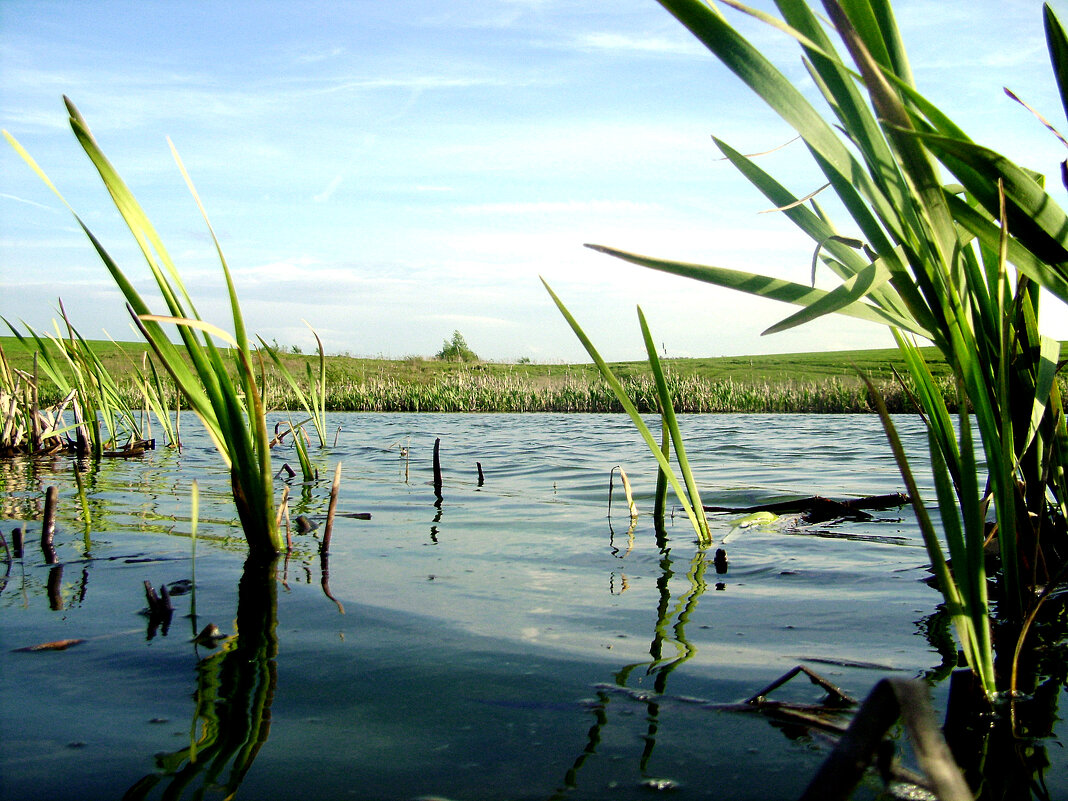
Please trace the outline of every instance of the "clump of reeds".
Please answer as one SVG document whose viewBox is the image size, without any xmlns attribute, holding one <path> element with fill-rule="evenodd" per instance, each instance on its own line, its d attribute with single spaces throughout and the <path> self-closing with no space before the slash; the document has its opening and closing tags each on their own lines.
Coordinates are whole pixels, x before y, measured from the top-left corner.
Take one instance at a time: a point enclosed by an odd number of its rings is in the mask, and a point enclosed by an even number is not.
<svg viewBox="0 0 1068 801">
<path fill-rule="evenodd" d="M 647 267 L 794 304 L 801 308 L 764 333 L 783 331 L 834 312 L 892 327 L 912 380 L 908 390 L 927 422 L 944 537 L 953 557 L 950 571 L 919 493 L 911 493 L 943 595 L 968 661 L 988 698 L 1015 682 L 1016 669 L 995 671 L 985 567 L 988 510 L 993 514 L 998 545 L 998 612 L 1014 664 L 1036 609 L 1049 596 L 1038 588 L 1064 579 L 1068 557 L 1068 432 L 1057 374 L 1060 344 L 1039 332 L 1039 286 L 1064 303 L 1068 301 L 1068 216 L 1044 187 L 1042 177 L 975 143 L 917 90 L 888 0 L 847 3 L 824 0 L 825 20 L 803 2 L 777 3 L 783 19 L 736 6 L 782 30 L 802 46 L 805 67 L 833 118 L 829 119 L 714 7 L 699 0 L 660 0 L 661 4 L 798 133 L 848 217 L 847 228 L 835 224 L 811 191 L 799 197 L 740 151 L 716 138 L 723 155 L 786 217 L 812 239 L 812 286 L 713 266 L 668 261 L 592 245 L 595 250 Z M 1047 4 L 1044 19 L 1054 74 L 1068 111 L 1068 36 Z M 930 339 L 952 371 L 959 421 L 954 425 L 951 409 L 914 339 Z M 841 282 L 829 292 L 815 287 L 815 273 L 822 266 Z M 894 444 L 904 478 L 911 481 L 906 454 Z M 837 52 L 831 34 L 836 34 L 850 56 L 848 63 Z M 980 456 L 973 452 L 972 423 L 978 428 Z M 960 184 L 947 184 L 939 173 L 947 169 Z M 888 436 L 897 442 L 889 417 L 884 414 Z M 986 481 L 976 474 L 985 461 Z"/>
<path fill-rule="evenodd" d="M 67 317 L 60 300 L 62 318 L 67 332 L 64 336 L 57 325 L 55 334 L 41 334 L 24 324 L 29 336 L 24 336 L 5 318 L 5 323 L 25 349 L 33 353 L 39 375 L 69 404 L 74 421 L 70 429 L 73 435 L 70 448 L 80 454 L 98 459 L 105 455 L 144 449 L 150 438 L 143 410 L 147 408 L 155 411 L 171 443 L 176 437 L 158 395 L 162 390 L 158 380 L 151 384 L 144 376 L 138 376 L 138 393 L 124 392 L 114 374 L 105 367 L 100 359 Z M 36 392 L 40 393 L 39 381 L 35 381 Z M 57 418 L 62 423 L 62 411 Z"/>
<path fill-rule="evenodd" d="M 136 198 L 100 149 L 83 117 L 69 99 L 64 98 L 73 132 L 93 164 L 140 249 L 167 307 L 167 314 L 154 314 L 112 257 L 76 213 L 72 212 L 126 299 L 129 312 L 151 348 L 205 428 L 230 469 L 234 500 L 251 553 L 270 556 L 283 550 L 274 508 L 273 477 L 263 401 L 235 288 L 220 245 L 191 180 L 172 144 L 172 154 L 204 219 L 222 267 L 230 299 L 233 335 L 201 319 L 165 246 Z M 5 137 L 64 204 L 71 207 L 26 150 L 5 130 Z M 170 341 L 163 324 L 175 325 L 182 342 L 181 349 Z M 226 357 L 215 339 L 231 345 Z"/>
<path fill-rule="evenodd" d="M 11 368 L 3 350 L 0 346 L 0 457 L 10 457 L 22 454 L 40 455 L 54 452 L 65 448 L 64 433 L 67 429 L 62 422 L 63 411 L 70 402 L 72 394 L 54 406 L 42 407 L 38 396 L 36 376 Z"/>
</svg>

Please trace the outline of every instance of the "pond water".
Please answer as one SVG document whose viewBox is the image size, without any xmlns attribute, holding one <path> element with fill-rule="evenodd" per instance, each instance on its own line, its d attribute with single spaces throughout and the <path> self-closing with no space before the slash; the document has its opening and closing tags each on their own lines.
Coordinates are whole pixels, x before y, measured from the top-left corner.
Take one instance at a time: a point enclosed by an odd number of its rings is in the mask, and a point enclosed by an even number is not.
<svg viewBox="0 0 1068 801">
<path fill-rule="evenodd" d="M 0 462 L 4 536 L 18 525 L 28 530 L 24 556 L 9 563 L 0 590 L 0 799 L 176 798 L 180 797 L 416 799 L 631 799 L 666 791 L 676 798 L 795 799 L 830 751 L 830 739 L 729 708 L 802 663 L 860 699 L 884 676 L 931 676 L 934 707 L 945 709 L 945 676 L 955 658 L 934 615 L 940 597 L 923 583 L 927 559 L 909 508 L 875 512 L 873 521 L 808 525 L 786 515 L 770 526 L 731 530 L 739 515 L 712 516 L 715 547 L 701 551 L 684 515 L 669 522 L 667 542 L 657 543 L 651 514 L 655 464 L 626 416 L 328 414 L 337 444 L 313 455 L 324 479 L 306 487 L 291 479 L 291 514 L 324 521 L 334 464 L 343 463 L 338 515 L 334 525 L 328 564 L 319 555 L 321 529 L 294 534 L 294 550 L 265 583 L 243 574 L 245 549 L 229 493 L 229 477 L 207 439 L 183 419 L 184 451 L 155 450 L 138 459 L 105 461 L 82 472 L 90 526 L 79 498 L 74 460 Z M 706 505 L 740 507 L 813 495 L 844 498 L 902 491 L 902 483 L 875 416 L 688 416 L 680 420 Z M 57 565 L 46 564 L 37 540 L 44 488 L 58 486 Z M 145 618 L 145 582 L 172 587 L 175 614 L 167 628 Z M 617 479 L 612 518 L 608 517 L 609 472 L 618 463 L 630 476 L 641 516 L 632 528 Z M 816 702 L 823 694 L 802 678 L 775 692 L 782 700 Z M 1051 798 L 1068 796 L 1068 771 L 1055 760 L 1045 777 Z M 926 442 L 915 420 L 899 419 L 908 449 L 920 455 Z M 430 484 L 434 439 L 441 439 L 442 499 Z M 197 539 L 191 539 L 191 481 L 201 489 Z M 229 636 L 215 644 L 192 641 L 209 622 Z M 80 640 L 65 650 L 21 650 L 59 640 Z M 276 467 L 298 461 L 288 446 L 275 454 Z M 727 548 L 729 567 L 712 563 L 716 547 Z M 874 783 L 858 791 L 858 799 L 878 795 Z"/>
</svg>

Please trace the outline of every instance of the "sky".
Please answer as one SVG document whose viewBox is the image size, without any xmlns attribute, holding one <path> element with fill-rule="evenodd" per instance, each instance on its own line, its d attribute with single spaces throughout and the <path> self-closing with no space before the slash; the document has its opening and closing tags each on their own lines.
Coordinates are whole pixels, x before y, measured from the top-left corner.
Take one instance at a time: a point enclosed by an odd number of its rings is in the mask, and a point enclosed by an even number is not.
<svg viewBox="0 0 1068 801">
<path fill-rule="evenodd" d="M 0 0 L 0 125 L 24 145 L 137 285 L 152 297 L 148 269 L 69 127 L 61 96 L 70 96 L 160 232 L 204 319 L 231 329 L 221 270 L 202 219 L 167 146 L 171 138 L 198 189 L 234 277 L 249 331 L 271 342 L 313 349 L 312 326 L 331 353 L 398 358 L 433 355 L 456 329 L 482 359 L 572 363 L 589 359 L 538 280 L 543 275 L 609 360 L 638 359 L 644 354 L 635 308 L 640 303 L 663 355 L 702 357 L 892 346 L 885 328 L 837 317 L 767 337 L 760 334 L 795 308 L 643 269 L 582 247 L 586 243 L 808 282 L 813 246 L 720 158 L 713 135 L 750 154 L 784 145 L 793 133 L 654 0 L 406 0 L 177 2 Z M 1057 197 L 1064 146 L 1001 90 L 1009 87 L 1063 131 L 1068 128 L 1051 76 L 1039 2 L 898 0 L 895 9 L 919 88 L 975 139 L 1048 176 Z M 60 301 L 86 338 L 135 339 L 120 294 L 70 214 L 6 143 L 0 142 L 0 316 L 51 331 Z M 724 7 L 726 16 L 806 91 L 814 94 L 793 42 L 765 25 Z M 760 162 L 800 197 L 823 184 L 796 141 Z M 1048 334 L 1068 339 L 1066 314 L 1048 304 Z M 1051 5 L 1068 21 L 1065 2 Z"/>
</svg>

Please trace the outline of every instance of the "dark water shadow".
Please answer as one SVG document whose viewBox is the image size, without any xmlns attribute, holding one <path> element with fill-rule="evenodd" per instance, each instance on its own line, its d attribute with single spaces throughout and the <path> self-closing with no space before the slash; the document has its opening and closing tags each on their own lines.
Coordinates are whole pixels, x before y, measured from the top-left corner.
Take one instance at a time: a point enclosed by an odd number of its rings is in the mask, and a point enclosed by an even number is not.
<svg viewBox="0 0 1068 801">
<path fill-rule="evenodd" d="M 235 636 L 223 642 L 219 651 L 198 662 L 194 712 L 191 724 L 189 745 L 177 751 L 155 755 L 156 770 L 136 782 L 124 795 L 124 799 L 177 799 L 187 797 L 202 798 L 217 794 L 224 798 L 231 798 L 237 791 L 270 733 L 272 704 L 277 685 L 277 591 L 274 561 L 264 561 L 251 556 L 245 564 L 239 585 Z"/>
<path fill-rule="evenodd" d="M 1063 764 L 1064 741 L 1056 736 L 1059 700 L 1068 690 L 1068 593 L 1060 592 L 1039 610 L 1016 666 L 1016 695 L 1004 694 L 990 708 L 970 670 L 960 669 L 952 672 L 945 724 L 946 738 L 954 757 L 979 801 L 1052 801 L 1057 795 L 1047 787 L 1047 774 L 1056 774 L 1057 764 Z M 995 626 L 996 657 L 995 669 L 1006 676 L 1013 670 L 1012 657 L 1018 631 L 1010 625 Z"/>
</svg>

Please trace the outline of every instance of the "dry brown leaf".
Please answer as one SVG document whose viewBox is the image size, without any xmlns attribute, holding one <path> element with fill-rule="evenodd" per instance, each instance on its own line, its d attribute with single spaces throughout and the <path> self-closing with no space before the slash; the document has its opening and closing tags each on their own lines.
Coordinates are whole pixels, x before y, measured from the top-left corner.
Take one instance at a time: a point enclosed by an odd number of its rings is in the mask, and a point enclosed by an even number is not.
<svg viewBox="0 0 1068 801">
<path fill-rule="evenodd" d="M 66 639 L 53 641 L 16 649 L 17 652 L 62 651 L 76 645 L 85 642 L 85 639 Z"/>
</svg>

